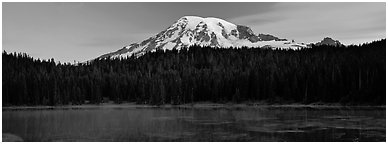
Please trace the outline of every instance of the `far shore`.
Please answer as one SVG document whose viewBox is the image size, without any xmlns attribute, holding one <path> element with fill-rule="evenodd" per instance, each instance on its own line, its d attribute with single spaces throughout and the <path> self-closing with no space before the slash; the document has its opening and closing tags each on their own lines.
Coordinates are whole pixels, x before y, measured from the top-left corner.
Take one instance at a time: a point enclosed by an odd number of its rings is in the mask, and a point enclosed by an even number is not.
<svg viewBox="0 0 388 144">
<path fill-rule="evenodd" d="M 133 103 L 124 103 L 118 104 L 111 102 L 107 103 L 95 104 L 69 105 L 45 106 L 40 105 L 34 106 L 3 106 L 2 108 L 3 110 L 24 109 L 67 109 L 90 108 L 337 108 L 344 107 L 367 108 L 385 108 L 385 105 L 351 105 L 329 104 L 300 104 L 296 103 L 292 104 L 277 104 L 255 103 L 243 103 L 239 104 L 233 103 L 218 103 L 204 102 L 192 103 L 176 105 L 169 104 L 159 105 L 139 104 Z"/>
</svg>

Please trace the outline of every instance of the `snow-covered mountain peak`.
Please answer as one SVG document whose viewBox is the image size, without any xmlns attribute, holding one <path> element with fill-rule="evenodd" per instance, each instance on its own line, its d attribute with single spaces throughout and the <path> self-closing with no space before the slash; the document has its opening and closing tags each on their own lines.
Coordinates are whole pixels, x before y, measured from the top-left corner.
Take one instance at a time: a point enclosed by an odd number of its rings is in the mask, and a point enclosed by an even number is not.
<svg viewBox="0 0 388 144">
<path fill-rule="evenodd" d="M 226 29 L 231 30 L 234 28 L 236 28 L 236 25 L 219 18 L 211 17 L 204 18 L 197 16 L 183 16 L 178 20 L 176 24 L 185 24 L 187 29 L 193 30 L 197 28 L 199 24 L 200 25 L 204 25 L 206 24 L 209 28 L 213 28 L 222 27 Z"/>
<path fill-rule="evenodd" d="M 197 16 L 183 16 L 165 30 L 141 42 L 131 44 L 117 51 L 100 56 L 99 58 L 116 57 L 125 57 L 133 55 L 140 56 L 147 52 L 157 51 L 158 49 L 163 50 L 179 49 L 193 45 L 207 46 L 224 48 L 235 47 L 244 47 L 242 46 L 251 47 L 294 48 L 306 47 L 306 45 L 293 42 L 284 39 L 280 39 L 274 36 L 267 34 L 262 34 L 256 35 L 248 26 L 236 25 L 220 18 L 210 17 L 205 18 Z"/>
</svg>

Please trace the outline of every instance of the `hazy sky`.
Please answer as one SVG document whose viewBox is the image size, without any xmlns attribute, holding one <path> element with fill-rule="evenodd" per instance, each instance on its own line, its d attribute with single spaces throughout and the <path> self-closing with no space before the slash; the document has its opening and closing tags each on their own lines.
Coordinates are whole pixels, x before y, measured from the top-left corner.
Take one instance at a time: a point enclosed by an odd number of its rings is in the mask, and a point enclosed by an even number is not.
<svg viewBox="0 0 388 144">
<path fill-rule="evenodd" d="M 378 3 L 264 3 L 166 3 L 48 3 L 3 3 L 2 12 L 2 40 L 3 50 L 10 52 L 25 52 L 34 57 L 44 59 L 53 58 L 62 62 L 85 61 L 95 58 L 103 54 L 117 50 L 128 44 L 141 41 L 156 34 L 165 29 L 181 17 L 187 15 L 194 15 L 204 17 L 218 17 L 236 24 L 250 26 L 255 33 L 268 33 L 282 38 L 293 39 L 298 42 L 317 42 L 328 36 L 339 40 L 345 44 L 356 44 L 386 38 L 386 4 L 382 2 Z"/>
</svg>

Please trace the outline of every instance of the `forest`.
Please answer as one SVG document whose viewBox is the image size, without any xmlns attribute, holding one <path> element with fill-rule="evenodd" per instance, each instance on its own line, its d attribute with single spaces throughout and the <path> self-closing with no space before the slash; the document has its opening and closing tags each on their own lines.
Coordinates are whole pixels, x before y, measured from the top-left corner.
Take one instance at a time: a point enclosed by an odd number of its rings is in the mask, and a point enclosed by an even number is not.
<svg viewBox="0 0 388 144">
<path fill-rule="evenodd" d="M 131 57 L 116 59 L 100 59 L 89 62 L 76 64 L 64 63 L 55 63 L 54 59 L 46 60 L 35 59 L 25 53 L 2 53 L 2 96 L 3 106 L 40 105 L 64 105 L 99 104 L 108 99 L 116 103 L 131 102 L 154 105 L 172 104 L 174 105 L 199 102 L 230 103 L 264 102 L 270 104 L 288 104 L 292 103 L 309 104 L 314 103 L 352 105 L 385 105 L 386 53 L 386 40 L 384 39 L 359 45 L 341 46 L 317 46 L 296 50 L 289 50 L 254 48 L 217 48 L 193 46 L 179 50 L 160 50 L 137 57 Z"/>
</svg>

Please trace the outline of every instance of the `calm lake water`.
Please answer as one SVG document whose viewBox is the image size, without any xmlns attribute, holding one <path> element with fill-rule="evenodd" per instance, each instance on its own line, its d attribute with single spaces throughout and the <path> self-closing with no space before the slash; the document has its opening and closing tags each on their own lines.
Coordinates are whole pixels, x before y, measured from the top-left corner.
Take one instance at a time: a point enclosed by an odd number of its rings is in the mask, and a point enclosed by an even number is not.
<svg viewBox="0 0 388 144">
<path fill-rule="evenodd" d="M 15 110 L 3 109 L 2 118 L 2 133 L 16 135 L 20 137 L 25 141 L 385 141 L 386 119 L 385 107 L 376 108 L 344 107 L 329 108 L 275 107 L 255 107 L 233 108 L 176 108 L 129 107 L 125 108 L 100 108 L 32 109 Z"/>
</svg>

